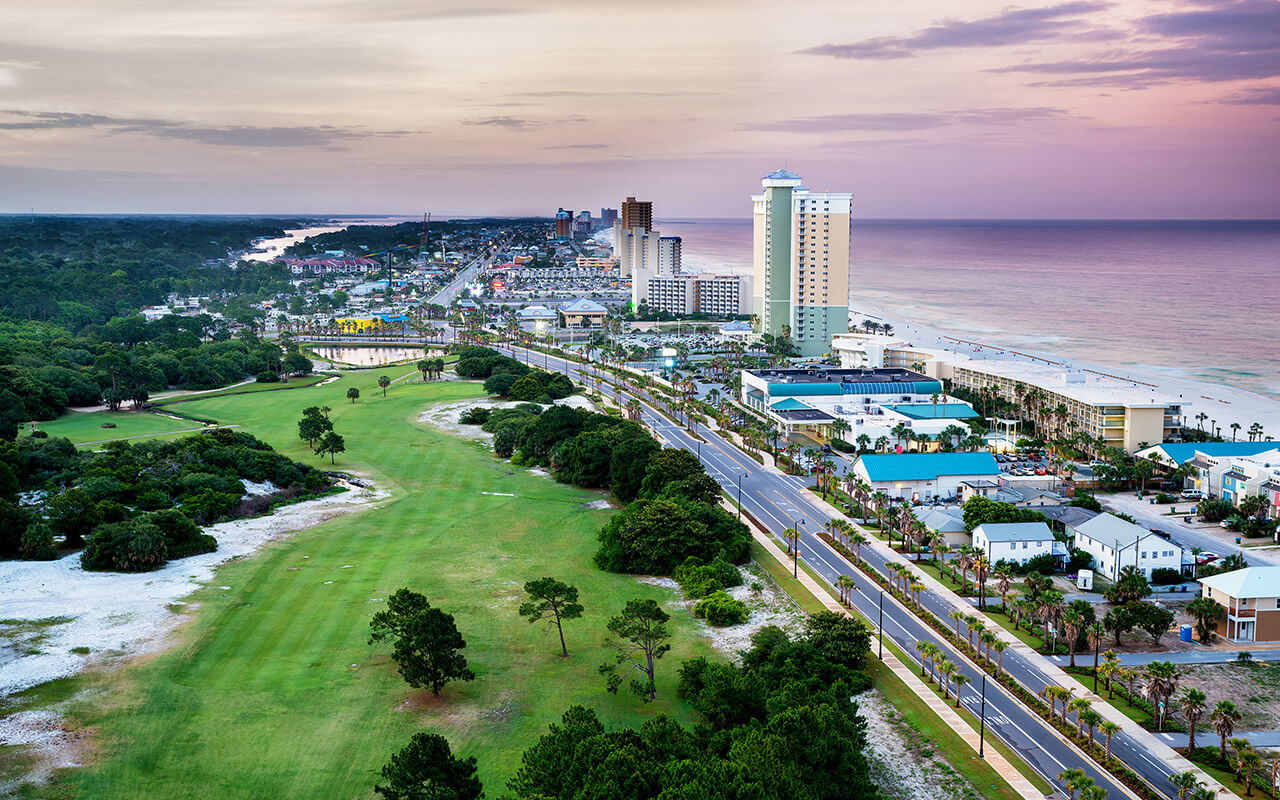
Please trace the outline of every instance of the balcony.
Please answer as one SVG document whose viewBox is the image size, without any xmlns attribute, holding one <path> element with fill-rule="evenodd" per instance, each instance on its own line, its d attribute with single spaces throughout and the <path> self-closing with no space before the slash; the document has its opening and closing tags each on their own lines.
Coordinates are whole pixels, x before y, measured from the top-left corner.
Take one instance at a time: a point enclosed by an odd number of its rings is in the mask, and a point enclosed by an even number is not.
<svg viewBox="0 0 1280 800">
<path fill-rule="evenodd" d="M 1256 609 L 1238 609 L 1229 611 L 1230 615 L 1237 618 L 1252 618 L 1256 617 Z"/>
</svg>

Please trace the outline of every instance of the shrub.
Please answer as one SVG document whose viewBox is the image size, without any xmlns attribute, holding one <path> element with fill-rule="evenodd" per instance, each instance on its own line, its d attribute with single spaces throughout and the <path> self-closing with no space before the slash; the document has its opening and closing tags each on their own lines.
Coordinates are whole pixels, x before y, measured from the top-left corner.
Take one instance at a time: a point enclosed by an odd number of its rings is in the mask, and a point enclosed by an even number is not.
<svg viewBox="0 0 1280 800">
<path fill-rule="evenodd" d="M 103 422 L 99 427 L 103 429 L 113 429 L 117 428 L 116 423 L 112 422 Z"/>
<path fill-rule="evenodd" d="M 461 424 L 476 425 L 483 425 L 490 417 L 491 413 L 491 409 L 480 407 L 471 407 L 463 411 L 459 419 Z"/>
<path fill-rule="evenodd" d="M 1171 504 L 1176 502 L 1176 498 L 1164 492 L 1161 492 L 1156 494 L 1154 499 L 1157 504 Z"/>
<path fill-rule="evenodd" d="M 217 542 L 214 536 L 205 533 L 187 516 L 175 509 L 167 509 L 147 515 L 144 519 L 159 530 L 164 539 L 166 548 L 165 552 L 168 559 L 175 559 L 203 553 L 214 552 L 217 548 Z"/>
<path fill-rule="evenodd" d="M 1157 585 L 1171 585 L 1181 583 L 1183 580 L 1181 573 L 1177 570 L 1169 568 L 1158 568 L 1152 570 L 1150 577 L 1150 583 Z"/>
<path fill-rule="evenodd" d="M 19 547 L 19 557 L 28 560 L 54 560 L 58 556 L 53 537 L 53 532 L 49 525 L 41 521 L 33 522 L 22 534 Z"/>
<path fill-rule="evenodd" d="M 85 549 L 81 554 L 81 562 L 84 569 L 138 572 L 156 569 L 164 563 L 166 555 L 164 535 L 156 525 L 143 521 L 123 521 L 99 525 L 87 540 Z"/>
<path fill-rule="evenodd" d="M 750 615 L 745 603 L 734 599 L 722 591 L 717 591 L 699 601 L 694 608 L 694 615 L 698 618 L 705 618 L 709 624 L 718 627 L 722 627 L 744 623 Z"/>
<path fill-rule="evenodd" d="M 256 376 L 256 382 L 261 383 L 275 383 L 279 382 L 279 377 L 275 372 L 267 371 L 261 371 Z"/>
<path fill-rule="evenodd" d="M 1228 518 L 1236 513 L 1235 508 L 1229 501 L 1222 499 L 1211 499 L 1205 498 L 1198 503 L 1196 509 L 1197 514 L 1206 522 L 1219 522 Z"/>
</svg>

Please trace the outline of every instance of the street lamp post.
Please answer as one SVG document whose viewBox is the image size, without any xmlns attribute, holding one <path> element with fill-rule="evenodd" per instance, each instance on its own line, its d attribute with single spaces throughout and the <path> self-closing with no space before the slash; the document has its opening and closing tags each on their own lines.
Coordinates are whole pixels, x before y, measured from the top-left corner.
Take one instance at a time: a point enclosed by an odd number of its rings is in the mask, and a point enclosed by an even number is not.
<svg viewBox="0 0 1280 800">
<path fill-rule="evenodd" d="M 982 678 L 980 714 L 980 736 L 979 757 L 984 759 L 985 717 L 985 693 L 986 675 L 984 671 Z"/>
<path fill-rule="evenodd" d="M 745 472 L 737 477 L 737 491 L 738 513 L 738 520 L 740 523 L 742 516 L 742 503 L 741 484 L 742 478 L 748 476 Z"/>
<path fill-rule="evenodd" d="M 883 618 L 884 596 L 883 588 L 881 588 L 879 598 L 879 615 L 878 628 L 879 650 L 878 658 L 883 662 Z"/>
</svg>

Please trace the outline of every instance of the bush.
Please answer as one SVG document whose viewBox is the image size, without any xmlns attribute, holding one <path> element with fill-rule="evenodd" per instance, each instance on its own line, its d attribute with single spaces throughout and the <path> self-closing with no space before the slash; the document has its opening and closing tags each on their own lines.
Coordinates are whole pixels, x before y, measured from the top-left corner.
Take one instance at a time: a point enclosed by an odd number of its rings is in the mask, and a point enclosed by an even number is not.
<svg viewBox="0 0 1280 800">
<path fill-rule="evenodd" d="M 19 550 L 19 557 L 28 560 L 55 560 L 58 556 L 54 542 L 52 529 L 46 523 L 38 521 L 31 524 L 21 535 Z"/>
<path fill-rule="evenodd" d="M 1183 582 L 1183 577 L 1179 571 L 1171 568 L 1158 568 L 1151 571 L 1150 583 L 1156 585 L 1173 585 Z"/>
<path fill-rule="evenodd" d="M 42 430 L 37 430 L 32 431 L 30 435 L 32 439 L 48 439 L 48 433 Z"/>
<path fill-rule="evenodd" d="M 745 603 L 734 599 L 722 591 L 717 591 L 701 600 L 694 606 L 694 616 L 698 618 L 704 618 L 713 626 L 722 627 L 744 623 L 750 615 Z"/>
<path fill-rule="evenodd" d="M 1219 522 L 1237 513 L 1234 507 L 1229 501 L 1222 499 L 1211 499 L 1207 498 L 1200 501 L 1195 508 L 1197 513 L 1205 522 Z"/>
<path fill-rule="evenodd" d="M 105 422 L 98 426 L 102 429 L 113 429 L 117 428 L 116 423 L 112 422 Z"/>
<path fill-rule="evenodd" d="M 137 572 L 153 570 L 161 566 L 166 559 L 165 540 L 160 529 L 152 523 L 141 521 L 123 521 L 99 525 L 89 537 L 81 554 L 81 564 L 87 570 Z"/>
<path fill-rule="evenodd" d="M 599 533 L 600 547 L 594 558 L 596 565 L 607 571 L 640 574 L 668 575 L 691 556 L 701 561 L 721 556 L 731 563 L 743 563 L 749 554 L 750 538 L 744 525 L 718 507 L 697 505 L 688 501 L 667 499 L 641 500 L 633 502 L 610 520 Z"/>
<path fill-rule="evenodd" d="M 187 516 L 174 509 L 168 509 L 147 515 L 145 521 L 155 526 L 164 538 L 166 559 L 174 559 L 216 551 L 217 542 L 214 536 L 205 533 Z"/>
<path fill-rule="evenodd" d="M 1075 507 L 1085 508 L 1101 514 L 1103 510 L 1101 503 L 1092 495 L 1086 492 L 1081 491 L 1077 491 L 1074 497 L 1068 504 Z"/>
<path fill-rule="evenodd" d="M 490 417 L 491 413 L 491 409 L 480 407 L 471 407 L 463 411 L 459 419 L 460 424 L 477 425 L 483 425 Z"/>
<path fill-rule="evenodd" d="M 257 374 L 255 379 L 257 383 L 278 383 L 280 379 L 277 373 L 270 371 L 262 371 Z"/>
<path fill-rule="evenodd" d="M 1028 559 L 1021 569 L 1021 573 L 1028 573 L 1034 571 L 1046 575 L 1051 575 L 1057 571 L 1057 561 L 1053 555 L 1045 553 Z"/>
<path fill-rule="evenodd" d="M 694 557 L 690 557 L 674 571 L 673 576 L 687 596 L 695 598 L 703 598 L 723 589 L 740 585 L 742 581 L 741 574 L 737 567 L 718 555 L 709 563 L 704 564 Z"/>
<path fill-rule="evenodd" d="M 1176 502 L 1178 499 L 1164 492 L 1160 492 L 1156 494 L 1154 499 L 1156 504 L 1171 504 Z"/>
</svg>

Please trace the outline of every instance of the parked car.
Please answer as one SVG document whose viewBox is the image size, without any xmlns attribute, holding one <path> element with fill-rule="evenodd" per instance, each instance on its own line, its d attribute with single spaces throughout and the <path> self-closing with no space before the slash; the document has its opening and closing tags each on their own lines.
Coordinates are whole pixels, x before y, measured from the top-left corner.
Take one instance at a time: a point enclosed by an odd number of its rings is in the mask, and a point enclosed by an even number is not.
<svg viewBox="0 0 1280 800">
<path fill-rule="evenodd" d="M 1180 492 L 1180 497 L 1184 499 L 1194 499 L 1199 500 L 1204 498 L 1204 494 L 1202 491 L 1191 489 L 1185 489 Z"/>
</svg>

